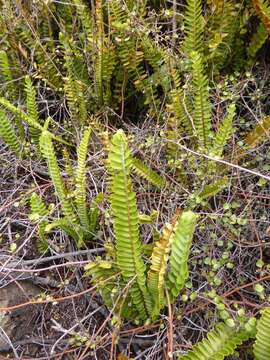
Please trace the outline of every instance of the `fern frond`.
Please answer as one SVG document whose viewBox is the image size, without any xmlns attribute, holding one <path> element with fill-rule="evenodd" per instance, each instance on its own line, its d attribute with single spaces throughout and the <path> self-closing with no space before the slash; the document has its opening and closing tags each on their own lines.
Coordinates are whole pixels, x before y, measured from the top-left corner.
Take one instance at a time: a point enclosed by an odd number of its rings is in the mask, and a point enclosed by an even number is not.
<svg viewBox="0 0 270 360">
<path fill-rule="evenodd" d="M 85 267 L 85 272 L 84 277 L 88 277 L 91 276 L 93 284 L 97 285 L 99 291 L 106 306 L 110 309 L 114 307 L 114 301 L 118 293 L 112 290 L 116 290 L 116 285 L 119 280 L 119 269 L 111 261 L 107 261 L 98 259 L 94 262 L 89 263 Z M 116 308 L 115 311 L 116 313 Z"/>
<path fill-rule="evenodd" d="M 203 53 L 203 41 L 204 21 L 202 13 L 202 4 L 201 0 L 188 0 L 186 5 L 185 12 L 185 28 L 184 32 L 185 32 L 184 50 L 189 56 L 192 51 L 195 51 L 201 54 Z"/>
<path fill-rule="evenodd" d="M 135 157 L 133 157 L 131 166 L 134 172 L 148 181 L 158 188 L 160 189 L 165 186 L 165 180 L 158 174 L 153 170 L 150 168 L 143 162 L 139 159 Z"/>
<path fill-rule="evenodd" d="M 148 292 L 146 285 L 145 265 L 142 259 L 142 247 L 139 238 L 139 226 L 138 213 L 136 201 L 136 196 L 133 190 L 130 175 L 132 160 L 131 154 L 128 148 L 126 137 L 123 131 L 119 130 L 113 137 L 108 160 L 109 168 L 111 175 L 111 192 L 110 201 L 112 210 L 114 231 L 116 239 L 117 259 L 117 263 L 124 279 L 126 283 L 131 285 L 130 291 L 133 303 L 138 311 L 140 317 L 143 321 L 150 316 L 152 307 L 150 295 Z"/>
<path fill-rule="evenodd" d="M 8 57 L 6 51 L 2 50 L 0 52 L 0 74 L 6 82 L 12 82 L 13 78 L 10 68 Z"/>
<path fill-rule="evenodd" d="M 197 218 L 196 214 L 191 211 L 184 211 L 181 215 L 175 226 L 175 237 L 173 243 L 172 241 L 171 253 L 169 261 L 169 270 L 166 283 L 170 291 L 171 299 L 172 300 L 178 296 L 179 292 L 183 287 L 188 277 L 188 261 L 189 253 L 196 224 L 196 220 Z"/>
<path fill-rule="evenodd" d="M 0 106 L 2 106 L 16 116 L 34 128 L 41 131 L 43 130 L 43 127 L 33 119 L 24 112 L 18 108 L 16 107 L 6 99 L 1 97 L 0 98 Z M 69 146 L 70 144 L 65 141 L 57 136 L 49 132 L 48 133 L 52 139 L 59 142 Z"/>
<path fill-rule="evenodd" d="M 39 117 L 36 99 L 36 91 L 29 76 L 25 76 L 25 89 L 26 95 L 27 113 L 31 119 L 32 119 L 37 123 L 39 123 Z M 38 144 L 40 133 L 40 131 L 35 128 L 31 127 L 29 129 L 31 137 L 36 144 Z"/>
<path fill-rule="evenodd" d="M 227 114 L 223 120 L 215 136 L 211 150 L 211 154 L 215 155 L 213 156 L 221 157 L 228 140 L 230 137 L 232 133 L 233 129 L 233 119 L 235 115 L 235 111 L 236 109 L 235 104 L 232 104 L 228 107 Z"/>
<path fill-rule="evenodd" d="M 175 223 L 171 224 L 167 223 L 164 227 L 160 239 L 156 242 L 152 252 L 150 270 L 149 268 L 147 282 L 148 288 L 153 299 L 154 306 L 152 312 L 152 318 L 158 316 L 165 303 L 165 276 L 167 267 L 167 263 L 169 258 L 169 254 L 173 240 L 175 235 L 174 230 Z"/>
<path fill-rule="evenodd" d="M 46 131 L 43 131 L 40 137 L 40 149 L 42 154 L 46 160 L 48 165 L 49 172 L 55 188 L 57 194 L 61 203 L 62 208 L 64 214 L 71 224 L 76 222 L 76 216 L 74 213 L 73 208 L 70 202 L 67 197 L 67 193 L 62 179 L 60 170 L 58 165 L 56 156 L 54 148 L 50 134 Z"/>
<path fill-rule="evenodd" d="M 251 65 L 254 60 L 255 57 L 258 52 L 262 47 L 267 39 L 269 35 L 269 34 L 265 27 L 263 23 L 261 22 L 258 26 L 255 33 L 253 34 L 251 39 L 247 50 L 248 58 L 248 65 Z"/>
<path fill-rule="evenodd" d="M 30 117 L 36 122 L 38 123 L 39 122 L 39 118 L 36 100 L 36 91 L 29 76 L 26 76 L 25 79 L 25 87 L 27 106 L 27 112 Z"/>
<path fill-rule="evenodd" d="M 38 248 L 39 253 L 43 254 L 47 252 L 49 248 L 48 242 L 47 242 L 45 234 L 45 228 L 48 223 L 47 218 L 49 211 L 46 206 L 42 200 L 37 194 L 38 193 L 33 193 L 30 198 L 31 214 L 29 215 L 29 219 L 31 220 L 38 221 L 38 229 L 39 237 L 37 245 L 37 250 Z"/>
<path fill-rule="evenodd" d="M 70 222 L 70 219 L 64 218 L 53 221 L 52 223 L 46 225 L 44 229 L 45 233 L 49 233 L 55 229 L 58 228 L 65 232 L 66 234 L 74 239 L 78 247 L 79 248 L 83 246 L 84 244 L 83 230 L 82 229 L 78 224 Z"/>
<path fill-rule="evenodd" d="M 76 7 L 76 11 L 82 24 L 84 30 L 83 32 L 87 39 L 87 49 L 90 50 L 92 49 L 93 37 L 93 27 L 92 20 L 90 14 L 90 10 L 87 6 L 83 1 L 84 0 L 72 0 L 73 3 Z"/>
<path fill-rule="evenodd" d="M 249 149 L 253 149 L 258 145 L 264 142 L 265 141 L 270 139 L 270 116 L 267 116 L 255 126 L 253 130 L 250 131 L 244 140 L 244 143 L 247 145 Z"/>
<path fill-rule="evenodd" d="M 211 62 L 213 68 L 218 70 L 224 66 L 228 58 L 232 53 L 235 47 L 235 43 L 236 35 L 239 30 L 240 20 L 239 22 L 240 16 L 239 10 L 232 1 L 229 0 L 225 1 L 213 1 L 213 12 L 209 20 L 208 30 L 209 36 L 208 42 L 209 54 L 209 59 Z"/>
<path fill-rule="evenodd" d="M 34 192 L 31 196 L 30 200 L 31 212 L 31 217 L 33 220 L 37 220 L 44 217 L 48 215 L 49 211 L 44 203 L 40 197 Z"/>
<path fill-rule="evenodd" d="M 251 337 L 251 333 L 247 330 L 243 329 L 232 328 L 223 323 L 219 323 L 213 330 L 208 333 L 207 337 L 202 340 L 202 341 L 193 347 L 193 349 L 183 356 L 177 357 L 182 360 L 223 360 L 227 356 L 233 354 L 237 346 L 241 345 L 245 341 Z"/>
<path fill-rule="evenodd" d="M 208 81 L 206 76 L 204 73 L 204 68 L 203 64 L 202 59 L 199 53 L 194 52 L 191 54 L 192 62 L 192 81 L 193 89 L 192 89 L 194 96 L 193 95 L 194 102 L 193 119 L 197 136 L 199 141 L 199 145 L 202 147 L 202 151 L 206 151 L 207 153 L 210 144 L 211 132 L 211 110 L 209 96 Z"/>
<path fill-rule="evenodd" d="M 256 11 L 259 18 L 260 18 L 268 32 L 270 35 L 270 5 L 268 1 L 269 0 L 252 0 L 253 5 Z"/>
<path fill-rule="evenodd" d="M 12 151 L 13 150 L 18 156 L 20 152 L 20 144 L 14 129 L 6 115 L 3 111 L 0 111 L 0 136 Z"/>
<path fill-rule="evenodd" d="M 89 232 L 92 233 L 93 233 L 97 226 L 98 219 L 99 213 L 99 204 L 104 200 L 104 196 L 103 193 L 98 193 L 92 201 L 89 213 L 89 224 L 90 222 L 89 228 Z"/>
<path fill-rule="evenodd" d="M 256 340 L 253 348 L 254 352 L 255 360 L 268 360 L 270 355 L 270 308 L 266 308 L 261 311 L 261 316 L 257 324 L 257 329 Z"/>
<path fill-rule="evenodd" d="M 77 155 L 78 161 L 75 179 L 76 195 L 76 199 L 75 199 L 77 211 L 80 221 L 85 230 L 89 229 L 90 224 L 89 221 L 87 205 L 86 184 L 86 161 L 88 145 L 91 132 L 90 129 L 84 131 L 83 137 L 79 146 L 77 150 Z"/>
<path fill-rule="evenodd" d="M 170 92 L 171 104 L 168 105 L 169 109 L 169 110 L 173 111 L 178 121 L 178 125 L 179 127 L 183 127 L 186 132 L 189 136 L 193 136 L 194 134 L 194 125 L 191 118 L 192 116 L 192 105 L 190 99 L 185 93 L 182 89 L 175 89 Z"/>
<path fill-rule="evenodd" d="M 216 195 L 225 188 L 228 184 L 228 178 L 226 177 L 222 177 L 222 178 L 218 180 L 213 183 L 205 185 L 201 191 L 199 192 L 197 196 L 198 196 L 200 200 L 203 200 Z"/>
</svg>

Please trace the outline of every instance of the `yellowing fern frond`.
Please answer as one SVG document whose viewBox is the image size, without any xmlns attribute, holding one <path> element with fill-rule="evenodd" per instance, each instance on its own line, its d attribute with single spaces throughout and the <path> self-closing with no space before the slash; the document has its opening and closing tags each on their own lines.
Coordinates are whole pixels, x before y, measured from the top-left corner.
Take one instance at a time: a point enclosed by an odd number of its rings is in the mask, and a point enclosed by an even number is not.
<svg viewBox="0 0 270 360">
<path fill-rule="evenodd" d="M 257 14 L 262 21 L 269 34 L 270 34 L 270 5 L 268 1 L 269 0 L 252 0 L 253 5 L 257 13 Z"/>
<path fill-rule="evenodd" d="M 169 270 L 167 278 L 167 285 L 170 291 L 171 299 L 172 300 L 178 296 L 179 292 L 183 287 L 188 277 L 188 261 L 189 253 L 195 228 L 197 218 L 196 214 L 191 211 L 184 211 L 181 215 L 175 226 L 175 237 L 172 243 L 171 249 L 171 253 L 169 263 Z"/>
<path fill-rule="evenodd" d="M 171 245 L 174 239 L 174 230 L 175 222 L 172 224 L 165 224 L 160 239 L 156 242 L 152 252 L 150 270 L 149 268 L 147 282 L 148 288 L 153 299 L 154 304 L 152 314 L 152 318 L 158 316 L 165 303 L 165 278 Z"/>
</svg>

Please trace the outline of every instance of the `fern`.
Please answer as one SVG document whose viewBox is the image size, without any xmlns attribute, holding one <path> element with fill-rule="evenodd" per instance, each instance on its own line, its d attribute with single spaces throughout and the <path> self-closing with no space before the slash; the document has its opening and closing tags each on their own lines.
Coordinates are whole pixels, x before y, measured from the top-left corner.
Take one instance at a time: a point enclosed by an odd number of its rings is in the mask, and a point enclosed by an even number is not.
<svg viewBox="0 0 270 360">
<path fill-rule="evenodd" d="M 226 187 L 228 186 L 228 178 L 226 177 L 222 177 L 222 178 L 210 184 L 205 185 L 201 191 L 196 195 L 200 200 L 204 200 L 210 197 L 212 197 L 219 193 L 221 191 Z"/>
<path fill-rule="evenodd" d="M 253 5 L 257 13 L 257 14 L 260 18 L 268 32 L 270 35 L 270 5 L 267 0 L 252 0 Z"/>
<path fill-rule="evenodd" d="M 148 288 L 153 299 L 154 306 L 152 312 L 152 319 L 159 315 L 160 311 L 163 307 L 165 303 L 165 297 L 164 293 L 165 287 L 165 276 L 167 268 L 167 262 L 168 262 L 171 245 L 174 239 L 174 224 L 166 224 L 163 229 L 162 234 L 160 239 L 156 242 L 152 252 L 150 270 L 149 268 L 147 282 Z"/>
<path fill-rule="evenodd" d="M 246 137 L 245 136 L 244 142 L 248 147 L 249 149 L 253 149 L 258 145 L 264 141 L 269 139 L 270 131 L 270 116 L 267 116 L 255 126 L 253 130 L 250 131 Z"/>
<path fill-rule="evenodd" d="M 89 213 L 89 230 L 90 234 L 93 233 L 97 226 L 99 213 L 99 204 L 104 200 L 104 196 L 103 193 L 100 193 L 96 195 L 96 196 L 92 201 Z"/>
<path fill-rule="evenodd" d="M 215 329 L 209 332 L 206 338 L 204 338 L 201 342 L 194 346 L 192 350 L 185 355 L 177 357 L 182 360 L 223 360 L 227 356 L 233 354 L 237 346 L 241 345 L 245 341 L 249 339 L 253 334 L 253 333 L 245 329 L 237 328 L 232 328 L 228 326 L 223 323 L 219 323 L 221 324 L 216 325 Z"/>
<path fill-rule="evenodd" d="M 83 137 L 77 151 L 78 163 L 77 167 L 75 180 L 76 192 L 76 203 L 77 211 L 81 224 L 85 230 L 89 229 L 90 225 L 89 221 L 87 205 L 86 184 L 86 159 L 89 140 L 91 133 L 89 129 L 88 129 L 84 131 Z"/>
<path fill-rule="evenodd" d="M 19 155 L 20 151 L 20 144 L 16 135 L 15 131 L 6 115 L 3 111 L 0 111 L 0 136 L 3 140 L 10 148 L 12 150 L 18 155 Z"/>
<path fill-rule="evenodd" d="M 131 166 L 134 172 L 148 181 L 160 189 L 165 186 L 165 180 L 159 175 L 145 164 L 140 160 L 140 159 L 133 157 Z"/>
<path fill-rule="evenodd" d="M 211 150 L 211 152 L 214 156 L 221 157 L 223 153 L 224 149 L 225 146 L 232 133 L 233 127 L 233 119 L 235 115 L 235 104 L 231 104 L 228 108 L 227 113 L 216 134 L 213 143 Z"/>
<path fill-rule="evenodd" d="M 25 76 L 25 87 L 26 97 L 27 109 L 27 113 L 31 119 L 33 119 L 38 125 L 39 121 L 39 117 L 36 99 L 36 92 L 31 80 L 29 76 Z M 34 143 L 38 144 L 40 134 L 39 130 L 35 128 L 30 126 L 30 129 L 29 129 L 32 140 L 33 139 Z"/>
<path fill-rule="evenodd" d="M 239 33 L 240 21 L 240 12 L 239 10 L 232 1 L 212 1 L 213 5 L 213 12 L 210 17 L 209 22 L 207 29 L 210 35 L 208 41 L 209 54 L 208 57 L 211 62 L 212 66 L 214 70 L 219 70 L 226 65 L 226 60 L 232 56 L 232 52 L 234 51 L 236 46 L 235 42 L 237 33 Z"/>
<path fill-rule="evenodd" d="M 246 63 L 250 66 L 253 62 L 256 55 L 259 50 L 260 50 L 267 39 L 269 35 L 263 23 L 260 23 L 255 33 L 253 34 L 247 50 L 248 58 L 248 62 Z"/>
<path fill-rule="evenodd" d="M 175 238 L 172 244 L 171 253 L 169 263 L 169 270 L 166 284 L 170 290 L 171 300 L 178 296 L 179 292 L 183 287 L 188 277 L 188 262 L 189 252 L 195 228 L 197 216 L 191 211 L 186 211 L 181 214 L 175 226 Z"/>
<path fill-rule="evenodd" d="M 211 132 L 211 111 L 209 97 L 208 82 L 206 77 L 204 73 L 204 68 L 201 56 L 200 57 L 199 53 L 194 52 L 191 54 L 192 62 L 192 82 L 193 88 L 192 90 L 194 95 L 193 98 L 194 103 L 193 118 L 194 123 L 196 132 L 199 142 L 199 144 L 202 148 L 202 150 L 207 152 L 210 144 Z"/>
<path fill-rule="evenodd" d="M 48 243 L 46 239 L 45 232 L 46 225 L 48 224 L 47 217 L 49 213 L 49 211 L 46 207 L 46 206 L 40 197 L 35 193 L 33 193 L 30 199 L 31 213 L 29 216 L 29 219 L 34 221 L 38 221 L 38 229 L 39 237 L 37 247 L 39 252 L 42 254 L 46 253 L 48 251 L 49 247 Z"/>
<path fill-rule="evenodd" d="M 147 289 L 146 284 L 145 265 L 142 259 L 142 249 L 139 237 L 139 226 L 138 213 L 136 201 L 136 196 L 132 189 L 132 185 L 130 177 L 132 158 L 128 147 L 126 137 L 121 129 L 113 136 L 111 148 L 109 155 L 109 169 L 111 173 L 111 191 L 110 202 L 112 210 L 114 231 L 116 239 L 117 259 L 117 263 L 124 279 L 126 284 L 130 284 L 130 291 L 132 299 L 141 319 L 144 320 L 150 317 L 152 305 L 150 295 Z"/>
<path fill-rule="evenodd" d="M 182 89 L 175 89 L 171 91 L 170 95 L 171 99 L 171 103 L 169 106 L 169 110 L 173 111 L 175 116 L 178 121 L 178 126 L 183 128 L 189 136 L 193 136 L 194 134 L 194 125 L 191 118 L 192 110 L 192 105 L 189 97 L 185 93 Z"/>
<path fill-rule="evenodd" d="M 0 98 L 0 106 L 2 106 L 13 114 L 17 117 L 24 121 L 32 127 L 38 130 L 42 131 L 43 129 L 44 128 L 31 117 L 8 101 L 8 100 L 4 98 Z M 65 141 L 57 136 L 49 132 L 47 132 L 51 138 L 57 141 L 66 145 L 70 146 L 70 144 Z"/>
<path fill-rule="evenodd" d="M 203 41 L 204 21 L 202 13 L 202 4 L 201 0 L 188 0 L 186 5 L 185 16 L 185 34 L 184 49 L 188 56 L 193 50 L 201 54 L 203 53 Z"/>
<path fill-rule="evenodd" d="M 7 52 L 3 50 L 1 50 L 0 53 L 0 73 L 5 81 L 7 82 L 11 82 L 13 81 L 13 77 L 11 71 L 7 54 Z"/>
<path fill-rule="evenodd" d="M 55 229 L 55 228 L 63 230 L 64 232 L 75 240 L 78 247 L 79 248 L 83 246 L 84 244 L 84 235 L 81 226 L 76 223 L 71 223 L 69 219 L 67 218 L 61 218 L 63 219 L 58 219 L 49 224 L 47 224 L 44 230 L 47 233 L 49 233 Z"/>
<path fill-rule="evenodd" d="M 261 317 L 258 322 L 257 326 L 257 330 L 256 339 L 254 346 L 254 352 L 255 360 L 267 360 L 269 359 L 270 351 L 270 308 L 264 308 L 261 313 Z"/>
<path fill-rule="evenodd" d="M 76 216 L 74 213 L 73 208 L 70 202 L 67 197 L 67 193 L 62 179 L 55 152 L 51 137 L 47 131 L 43 131 L 40 137 L 40 150 L 47 162 L 50 175 L 52 180 L 57 194 L 61 203 L 62 208 L 64 214 L 68 220 L 70 224 L 76 222 Z"/>
</svg>

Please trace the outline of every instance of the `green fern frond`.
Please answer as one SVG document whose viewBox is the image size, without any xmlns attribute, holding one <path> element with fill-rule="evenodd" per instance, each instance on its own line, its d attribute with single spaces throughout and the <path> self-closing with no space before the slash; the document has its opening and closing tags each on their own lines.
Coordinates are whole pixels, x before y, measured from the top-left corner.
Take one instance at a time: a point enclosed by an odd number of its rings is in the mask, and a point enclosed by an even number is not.
<svg viewBox="0 0 270 360">
<path fill-rule="evenodd" d="M 188 0 L 186 5 L 185 12 L 185 28 L 184 32 L 185 32 L 184 50 L 189 56 L 192 51 L 195 51 L 201 54 L 203 53 L 203 41 L 204 21 L 202 13 L 202 4 L 201 0 Z"/>
<path fill-rule="evenodd" d="M 119 280 L 119 269 L 111 261 L 107 261 L 98 259 L 94 262 L 89 263 L 85 267 L 85 272 L 84 277 L 88 277 L 91 276 L 93 284 L 96 285 L 99 291 L 106 306 L 111 309 L 115 306 L 114 302 L 116 299 L 118 292 L 114 290 L 118 290 L 116 285 Z M 116 308 L 114 312 L 117 312 Z"/>
<path fill-rule="evenodd" d="M 194 52 L 191 53 L 192 65 L 192 70 L 193 100 L 194 104 L 193 117 L 194 124 L 196 132 L 202 151 L 207 152 L 210 144 L 211 134 L 211 109 L 209 97 L 208 81 L 206 76 L 204 72 L 204 68 L 203 64 L 202 59 L 199 53 Z"/>
<path fill-rule="evenodd" d="M 38 123 L 39 121 L 39 117 L 36 99 L 36 91 L 29 76 L 26 76 L 25 79 L 25 87 L 27 106 L 27 113 L 34 121 Z"/>
<path fill-rule="evenodd" d="M 240 19 L 240 15 L 239 10 L 231 0 L 227 0 L 225 1 L 213 1 L 213 12 L 210 17 L 208 27 L 209 39 L 207 40 L 207 44 L 209 51 L 209 55 L 208 57 L 214 70 L 218 70 L 226 64 L 226 60 L 231 56 L 234 50 L 235 46 L 235 41 L 237 32 L 239 32 Z"/>
<path fill-rule="evenodd" d="M 68 199 L 66 190 L 62 179 L 60 170 L 58 165 L 56 156 L 54 148 L 50 134 L 46 131 L 43 131 L 40 137 L 40 149 L 42 154 L 46 160 L 48 165 L 49 173 L 53 182 L 55 189 L 61 203 L 62 208 L 64 214 L 68 220 L 70 224 L 76 223 L 76 216 L 74 213 L 73 208 L 71 203 Z"/>
<path fill-rule="evenodd" d="M 26 95 L 27 113 L 31 119 L 32 119 L 37 123 L 39 123 L 39 117 L 36 99 L 36 91 L 29 76 L 25 76 L 25 89 Z M 36 144 L 38 144 L 40 133 L 40 131 L 35 128 L 31 127 L 30 128 L 29 130 L 31 137 Z"/>
<path fill-rule="evenodd" d="M 0 74 L 6 82 L 12 82 L 13 78 L 10 68 L 9 62 L 7 54 L 7 52 L 3 50 L 1 50 L 0 53 Z"/>
<path fill-rule="evenodd" d="M 1 97 L 0 98 L 0 106 L 2 106 L 13 114 L 17 117 L 24 121 L 30 126 L 38 130 L 42 131 L 43 127 L 32 118 L 29 116 L 24 112 L 18 108 L 16 107 L 6 99 Z M 59 142 L 69 146 L 71 145 L 65 141 L 57 136 L 53 135 L 52 133 L 48 132 L 48 133 L 52 139 Z"/>
<path fill-rule="evenodd" d="M 215 329 L 209 332 L 206 338 L 204 338 L 201 342 L 194 346 L 192 350 L 185 355 L 177 357 L 180 360 L 221 360 L 225 359 L 225 357 L 233 354 L 237 346 L 241 345 L 245 341 L 249 339 L 253 334 L 245 329 L 238 328 L 234 328 L 230 327 L 223 323 L 219 323 L 215 328 Z"/>
<path fill-rule="evenodd" d="M 84 0 L 72 0 L 73 3 L 76 7 L 76 11 L 81 22 L 84 30 L 83 33 L 86 37 L 87 39 L 87 49 L 90 50 L 92 49 L 93 39 L 93 25 L 92 20 L 90 14 L 90 10 L 87 6 L 83 1 Z"/>
<path fill-rule="evenodd" d="M 79 146 L 77 150 L 77 167 L 75 179 L 76 195 L 75 199 L 77 211 L 81 224 L 85 230 L 89 229 L 90 224 L 89 221 L 87 205 L 86 184 L 86 161 L 88 145 L 91 132 L 90 129 L 84 131 L 83 137 Z"/>
<path fill-rule="evenodd" d="M 59 35 L 59 40 L 64 52 L 64 66 L 66 69 L 67 73 L 64 79 L 65 81 L 64 87 L 68 105 L 69 109 L 71 115 L 77 122 L 82 123 L 86 122 L 87 116 L 87 108 L 85 95 L 86 85 L 81 80 L 76 78 L 76 72 L 75 70 L 77 57 L 74 50 L 75 46 L 71 38 L 68 37 L 68 35 L 60 32 Z"/>
<path fill-rule="evenodd" d="M 165 180 L 158 174 L 139 159 L 135 157 L 133 157 L 131 166 L 133 171 L 151 183 L 155 186 L 160 189 L 165 186 Z"/>
<path fill-rule="evenodd" d="M 139 226 L 138 213 L 136 201 L 136 195 L 133 191 L 130 175 L 132 160 L 131 154 L 128 148 L 126 137 L 123 131 L 119 130 L 113 137 L 108 160 L 108 164 L 111 175 L 111 192 L 110 201 L 113 217 L 113 224 L 116 241 L 117 257 L 117 263 L 124 279 L 126 284 L 131 286 L 130 291 L 133 303 L 138 311 L 140 319 L 144 320 L 150 317 L 152 305 L 150 295 L 147 289 L 146 284 L 145 265 L 142 259 L 142 248 L 139 237 Z"/>
<path fill-rule="evenodd" d="M 216 195 L 226 187 L 228 186 L 228 178 L 226 177 L 222 177 L 222 178 L 210 184 L 205 185 L 201 191 L 199 192 L 197 196 L 198 196 L 200 200 L 204 200 L 210 197 L 212 197 Z"/>
<path fill-rule="evenodd" d="M 19 155 L 20 151 L 20 144 L 14 129 L 6 115 L 3 111 L 0 111 L 0 136 L 3 140 L 8 146 L 8 147 L 16 153 L 16 155 Z"/>
<path fill-rule="evenodd" d="M 180 291 L 183 287 L 188 277 L 188 261 L 189 253 L 196 224 L 196 220 L 197 218 L 196 214 L 191 211 L 184 211 L 181 215 L 175 226 L 175 237 L 172 243 L 171 249 L 171 253 L 169 261 L 169 270 L 166 283 L 167 287 L 169 288 L 171 300 L 177 297 Z"/>
<path fill-rule="evenodd" d="M 257 329 L 256 340 L 253 348 L 254 352 L 255 360 L 268 360 L 270 355 L 270 308 L 264 308 L 261 313 L 261 317 L 258 322 L 257 325 Z"/>
<path fill-rule="evenodd" d="M 213 141 L 213 144 L 210 152 L 215 156 L 220 157 L 222 156 L 223 152 L 228 140 L 230 137 L 232 133 L 233 129 L 233 117 L 234 119 L 236 109 L 235 104 L 232 104 L 228 107 L 227 114 L 223 120 L 217 132 Z"/>
<path fill-rule="evenodd" d="M 31 211 L 31 215 L 32 219 L 38 220 L 39 219 L 47 216 L 49 212 L 45 204 L 42 200 L 37 194 L 38 193 L 33 193 L 31 196 L 30 201 Z"/>
<path fill-rule="evenodd" d="M 48 243 L 46 239 L 45 232 L 46 225 L 48 224 L 47 217 L 49 213 L 49 211 L 44 203 L 40 197 L 35 193 L 33 193 L 30 198 L 31 214 L 29 215 L 29 219 L 34 221 L 38 221 L 38 228 L 39 238 L 37 244 L 37 248 L 40 254 L 44 254 L 48 251 L 49 247 Z"/>
<path fill-rule="evenodd" d="M 171 103 L 169 106 L 169 110 L 173 111 L 178 121 L 178 126 L 184 128 L 184 129 L 189 136 L 193 136 L 194 134 L 194 125 L 192 122 L 192 106 L 190 98 L 188 97 L 182 89 L 175 89 L 170 92 Z"/>
<path fill-rule="evenodd" d="M 255 33 L 253 34 L 248 47 L 247 52 L 248 56 L 248 60 L 247 64 L 250 66 L 253 62 L 255 57 L 258 52 L 262 47 L 267 39 L 269 35 L 263 23 L 261 22 L 258 26 Z"/>
<path fill-rule="evenodd" d="M 94 232 L 97 226 L 99 213 L 99 205 L 103 202 L 104 198 L 104 197 L 103 193 L 98 193 L 92 201 L 89 213 L 89 224 L 90 222 L 89 228 L 89 232 L 92 233 Z"/>
<path fill-rule="evenodd" d="M 69 236 L 74 239 L 78 247 L 79 248 L 83 246 L 84 244 L 84 235 L 81 226 L 75 223 L 71 223 L 69 219 L 65 218 L 64 218 L 53 221 L 52 223 L 46 225 L 44 229 L 45 233 L 49 233 L 53 231 L 53 230 L 57 228 L 62 230 L 63 231 Z"/>
<path fill-rule="evenodd" d="M 173 240 L 175 235 L 174 230 L 175 223 L 171 224 L 167 223 L 164 227 L 160 239 L 156 242 L 152 252 L 150 270 L 149 268 L 147 282 L 148 288 L 153 299 L 154 306 L 152 312 L 152 318 L 156 318 L 165 304 L 165 276 L 167 268 L 167 263 L 169 258 L 169 254 Z"/>
</svg>

